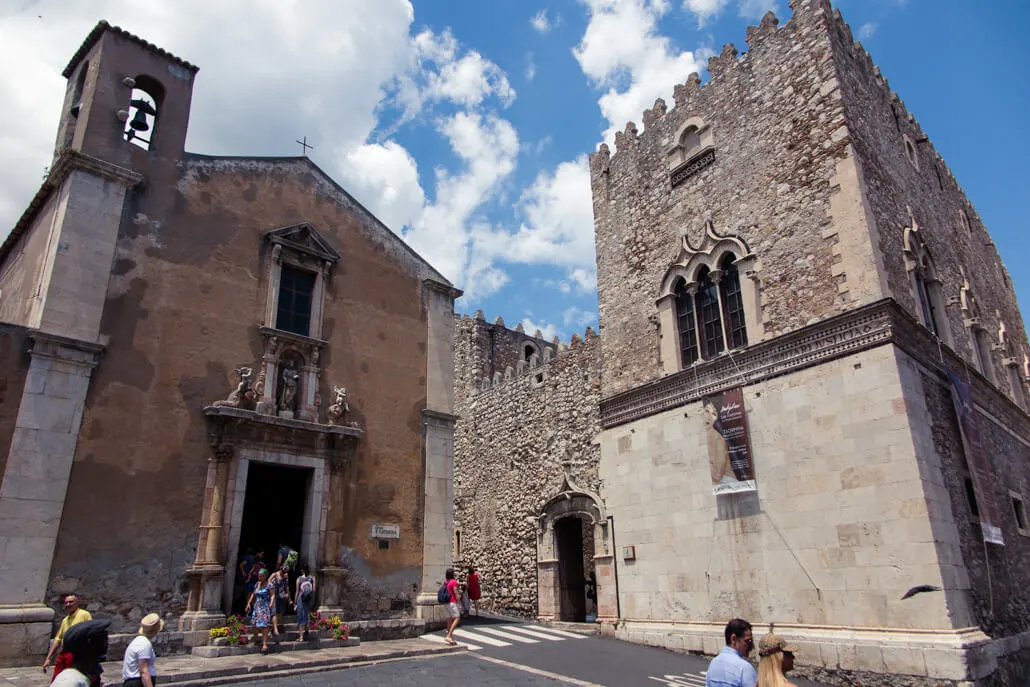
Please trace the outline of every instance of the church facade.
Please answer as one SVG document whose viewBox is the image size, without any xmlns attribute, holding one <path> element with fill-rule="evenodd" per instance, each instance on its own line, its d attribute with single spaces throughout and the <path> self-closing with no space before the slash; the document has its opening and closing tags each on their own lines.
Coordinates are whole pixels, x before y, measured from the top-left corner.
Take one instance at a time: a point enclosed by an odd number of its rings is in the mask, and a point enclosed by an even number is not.
<svg viewBox="0 0 1030 687">
<path fill-rule="evenodd" d="M 0 561 L 6 580 L 0 593 L 0 664 L 40 660 L 46 651 L 58 594 L 76 591 L 92 610 L 129 629 L 142 613 L 157 611 L 199 637 L 240 605 L 238 562 L 247 550 L 264 550 L 270 568 L 282 544 L 294 549 L 319 579 L 319 609 L 356 616 L 435 614 L 435 585 L 451 561 L 453 416 L 453 303 L 461 292 L 306 158 L 229 158 L 184 152 L 196 66 L 102 21 L 86 39 L 63 72 L 69 82 L 50 174 L 0 249 Z"/>
<path fill-rule="evenodd" d="M 598 272 L 598 394 L 584 393 L 565 427 L 547 414 L 568 406 L 569 384 L 538 382 L 563 356 L 507 371 L 492 358 L 511 329 L 462 321 L 459 332 L 456 520 L 463 529 L 461 557 L 476 566 L 529 557 L 535 607 L 512 609 L 545 619 L 582 620 L 585 615 L 561 591 L 583 596 L 577 557 L 591 531 L 596 573 L 596 620 L 617 637 L 673 649 L 716 654 L 728 618 L 747 617 L 761 633 L 770 623 L 799 645 L 798 669 L 817 676 L 826 669 L 863 684 L 945 684 L 1016 685 L 1030 678 L 1030 532 L 1025 504 L 1030 498 L 1027 336 L 1012 285 L 993 241 L 946 164 L 844 22 L 825 0 L 791 0 L 792 18 L 781 26 L 772 13 L 748 30 L 746 54 L 729 45 L 709 61 L 710 80 L 702 85 L 696 73 L 675 88 L 673 108 L 660 100 L 643 114 L 642 132 L 632 122 L 590 158 Z M 520 533 L 492 538 L 483 502 L 461 497 L 469 483 L 490 494 L 525 488 L 526 494 L 497 510 L 510 516 L 494 528 Z M 509 446 L 487 440 L 497 417 L 511 425 Z M 569 550 L 568 517 L 589 524 Z M 515 480 L 506 487 L 477 476 L 483 471 L 503 480 L 509 458 Z M 498 588 L 517 581 L 501 567 Z M 553 439 L 535 433 L 550 422 Z M 469 538 L 469 525 L 488 534 Z M 557 596 L 548 569 L 557 573 Z"/>
</svg>

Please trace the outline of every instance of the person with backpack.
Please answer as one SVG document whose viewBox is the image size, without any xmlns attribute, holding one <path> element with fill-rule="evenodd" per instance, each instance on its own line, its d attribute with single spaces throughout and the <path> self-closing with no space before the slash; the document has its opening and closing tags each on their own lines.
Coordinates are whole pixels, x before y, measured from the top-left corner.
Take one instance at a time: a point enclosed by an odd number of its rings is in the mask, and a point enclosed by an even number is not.
<svg viewBox="0 0 1030 687">
<path fill-rule="evenodd" d="M 273 573 L 269 578 L 268 582 L 273 594 L 272 619 L 272 636 L 279 637 L 279 624 L 288 611 L 291 603 L 289 584 L 289 569 L 285 563 L 281 568 Z"/>
<path fill-rule="evenodd" d="M 314 602 L 314 594 L 316 589 L 315 580 L 310 574 L 308 566 L 301 566 L 300 570 L 301 574 L 296 581 L 295 606 L 297 613 L 297 621 L 300 634 L 299 641 L 306 641 L 308 634 L 309 614 Z"/>
<path fill-rule="evenodd" d="M 438 592 L 438 601 L 448 604 L 448 614 L 450 619 L 445 640 L 449 645 L 457 645 L 457 643 L 453 638 L 453 633 L 460 623 L 461 617 L 461 611 L 459 605 L 459 585 L 454 572 L 453 568 L 448 568 L 445 573 L 446 582 Z"/>
</svg>

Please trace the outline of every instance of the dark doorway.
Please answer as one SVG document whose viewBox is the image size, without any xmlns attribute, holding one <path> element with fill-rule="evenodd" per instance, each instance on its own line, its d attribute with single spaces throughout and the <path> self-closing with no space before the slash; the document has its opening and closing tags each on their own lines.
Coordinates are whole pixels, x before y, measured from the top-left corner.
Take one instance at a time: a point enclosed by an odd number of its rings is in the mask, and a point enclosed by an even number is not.
<svg viewBox="0 0 1030 687">
<path fill-rule="evenodd" d="M 561 592 L 560 605 L 561 621 L 584 622 L 586 615 L 585 581 L 584 568 L 583 525 L 579 517 L 566 517 L 556 522 L 555 526 L 558 548 L 559 581 Z"/>
<path fill-rule="evenodd" d="M 266 566 L 271 573 L 279 547 L 285 544 L 297 550 L 302 561 L 310 553 L 302 549 L 303 528 L 311 470 L 252 462 L 249 465 L 239 545 L 240 557 L 249 547 L 255 551 L 264 550 Z"/>
</svg>

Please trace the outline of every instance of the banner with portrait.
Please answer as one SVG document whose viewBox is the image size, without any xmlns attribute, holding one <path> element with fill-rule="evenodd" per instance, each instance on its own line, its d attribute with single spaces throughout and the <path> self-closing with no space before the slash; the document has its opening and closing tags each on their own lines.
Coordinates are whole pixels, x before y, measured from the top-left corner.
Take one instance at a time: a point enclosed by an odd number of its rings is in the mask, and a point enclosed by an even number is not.
<svg viewBox="0 0 1030 687">
<path fill-rule="evenodd" d="M 1000 521 L 993 489 L 994 482 L 988 457 L 982 444 L 970 385 L 959 378 L 955 372 L 948 370 L 953 402 L 957 417 L 965 455 L 970 474 L 984 540 L 989 543 L 1004 545 L 1004 540 L 1000 526 Z"/>
<path fill-rule="evenodd" d="M 757 490 L 742 387 L 736 387 L 702 398 L 702 412 L 713 490 L 716 495 Z"/>
</svg>

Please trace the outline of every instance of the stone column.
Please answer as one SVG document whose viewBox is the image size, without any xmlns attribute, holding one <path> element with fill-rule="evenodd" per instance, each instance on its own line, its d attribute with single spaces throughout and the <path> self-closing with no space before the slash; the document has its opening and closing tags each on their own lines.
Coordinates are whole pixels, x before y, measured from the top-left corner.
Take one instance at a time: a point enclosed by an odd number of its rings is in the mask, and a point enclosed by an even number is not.
<svg viewBox="0 0 1030 687">
<path fill-rule="evenodd" d="M 345 467 L 352 458 L 355 450 L 354 440 L 340 437 L 335 440 L 345 442 L 342 453 L 328 457 L 329 476 L 328 485 L 323 495 L 322 515 L 324 520 L 320 528 L 322 533 L 317 561 L 312 561 L 312 568 L 318 571 L 317 586 L 318 603 L 317 611 L 324 615 L 339 615 L 343 613 L 342 605 L 345 570 L 340 567 L 340 556 L 344 538 L 343 532 L 346 485 L 344 474 Z"/>
<path fill-rule="evenodd" d="M 552 520 L 548 518 L 542 523 L 543 531 L 538 533 L 537 558 L 537 568 L 538 620 L 543 621 L 560 620 L 560 594 L 559 563 L 555 549 L 555 534 Z"/>
<path fill-rule="evenodd" d="M 33 341 L 30 364 L 24 387 L 0 490 L 0 568 L 5 580 L 0 586 L 0 665 L 22 664 L 27 660 L 37 658 L 41 661 L 48 648 L 53 610 L 44 603 L 90 379 L 103 347 L 99 345 L 36 331 L 30 334 Z"/>
<path fill-rule="evenodd" d="M 226 575 L 227 569 L 234 570 L 233 565 L 225 561 L 224 540 L 225 505 L 229 486 L 228 482 L 229 464 L 233 455 L 232 446 L 218 445 L 213 447 L 209 458 L 202 520 L 194 564 L 186 570 L 189 587 L 187 610 L 180 619 L 179 627 L 181 631 L 198 631 L 220 626 L 225 622 L 226 616 L 222 609 L 223 588 L 226 583 L 232 584 L 235 575 Z"/>
<path fill-rule="evenodd" d="M 453 320 L 455 299 L 461 295 L 460 291 L 443 282 L 425 280 L 423 292 L 428 330 L 426 355 L 427 407 L 423 410 L 425 477 L 425 496 L 423 520 L 423 552 L 421 590 L 416 601 L 417 617 L 440 622 L 445 616 L 445 609 L 437 602 L 436 591 L 444 579 L 445 570 L 453 565 L 453 480 L 454 424 L 457 418 L 454 414 Z"/>
<path fill-rule="evenodd" d="M 680 357 L 681 356 L 676 308 L 676 299 L 675 294 L 669 294 L 658 300 L 659 350 L 663 374 L 672 374 L 679 371 L 682 367 Z"/>
</svg>

